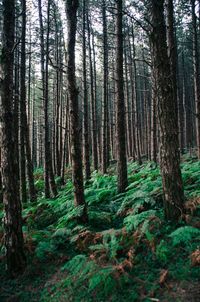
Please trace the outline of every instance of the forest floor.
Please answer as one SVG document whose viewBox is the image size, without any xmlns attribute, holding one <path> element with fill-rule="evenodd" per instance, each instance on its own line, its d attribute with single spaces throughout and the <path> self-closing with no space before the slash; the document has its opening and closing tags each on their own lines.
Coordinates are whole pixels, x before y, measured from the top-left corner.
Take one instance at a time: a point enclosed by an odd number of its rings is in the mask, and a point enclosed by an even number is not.
<svg viewBox="0 0 200 302">
<path fill-rule="evenodd" d="M 105 176 L 94 172 L 91 179 L 85 186 L 85 194 L 88 207 L 89 221 L 87 225 L 78 224 L 77 219 L 82 213 L 83 207 L 75 208 L 73 204 L 73 189 L 70 170 L 66 170 L 66 186 L 60 186 L 59 196 L 55 199 L 46 200 L 43 196 L 44 183 L 41 170 L 35 171 L 35 183 L 40 197 L 37 203 L 24 205 L 23 213 L 24 221 L 23 227 L 28 265 L 24 274 L 15 280 L 9 280 L 6 275 L 5 268 L 4 249 L 2 245 L 3 230 L 0 226 L 0 302 L 7 302 L 50 302 L 57 302 L 124 301 L 161 301 L 165 302 L 176 301 L 184 302 L 188 301 L 195 302 L 200 302 L 200 178 L 200 162 L 185 156 L 182 165 L 182 172 L 184 183 L 186 201 L 185 205 L 187 213 L 178 225 L 165 221 L 162 206 L 162 189 L 159 168 L 153 163 L 148 162 L 140 166 L 136 163 L 129 163 L 128 167 L 129 183 L 126 193 L 117 195 L 116 184 L 115 167 L 113 166 Z M 1 208 L 0 219 L 4 216 Z M 59 186 L 59 177 L 56 182 Z"/>
</svg>

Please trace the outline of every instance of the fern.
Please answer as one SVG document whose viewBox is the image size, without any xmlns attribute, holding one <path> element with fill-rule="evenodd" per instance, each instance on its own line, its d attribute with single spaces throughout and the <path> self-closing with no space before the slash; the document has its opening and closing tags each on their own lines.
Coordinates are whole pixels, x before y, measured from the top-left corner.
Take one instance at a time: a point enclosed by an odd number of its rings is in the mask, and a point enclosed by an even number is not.
<svg viewBox="0 0 200 302">
<path fill-rule="evenodd" d="M 111 230 L 104 232 L 103 239 L 103 244 L 108 252 L 109 258 L 111 259 L 115 259 L 117 254 L 117 252 L 120 248 L 120 237 L 117 238 L 117 234 L 118 234 L 116 230 L 111 229 Z"/>
<path fill-rule="evenodd" d="M 98 301 L 107 301 L 112 296 L 114 292 L 117 294 L 118 290 L 122 289 L 124 285 L 127 281 L 128 277 L 123 275 L 119 278 L 116 278 L 116 266 L 109 265 L 102 267 L 98 266 L 95 262 L 90 260 L 84 255 L 77 255 L 68 262 L 62 267 L 62 271 L 67 271 L 67 277 L 59 285 L 59 291 L 67 287 L 66 300 L 72 295 L 76 292 L 77 301 L 90 301 L 94 294 L 98 296 Z"/>
<path fill-rule="evenodd" d="M 71 231 L 66 228 L 60 228 L 58 229 L 53 233 L 52 238 L 57 237 L 65 237 L 65 238 L 69 236 L 71 233 Z"/>
<path fill-rule="evenodd" d="M 87 257 L 85 255 L 81 254 L 79 255 L 78 255 L 74 257 L 70 261 L 63 265 L 62 270 L 62 271 L 67 270 L 71 273 L 75 274 L 74 275 L 78 273 L 83 270 L 83 268 L 85 265 L 87 261 Z"/>
<path fill-rule="evenodd" d="M 116 284 L 116 279 L 115 281 L 112 275 L 113 271 L 114 273 L 114 268 L 111 266 L 109 266 L 99 271 L 98 274 L 94 274 L 89 280 L 89 291 L 94 291 L 95 289 L 102 288 L 104 294 L 107 295 L 111 292 L 112 292 L 113 288 L 115 288 Z"/>
<path fill-rule="evenodd" d="M 40 192 L 44 190 L 44 180 L 43 179 L 39 179 L 35 181 L 35 187 L 36 191 Z"/>
<path fill-rule="evenodd" d="M 193 238 L 198 238 L 196 237 L 200 236 L 200 230 L 191 226 L 185 226 L 177 229 L 168 236 L 172 239 L 172 241 L 174 246 L 178 245 L 182 243 L 188 244 L 186 243 L 190 242 Z"/>
<path fill-rule="evenodd" d="M 156 248 L 156 255 L 159 260 L 164 263 L 167 263 L 168 260 L 171 252 L 170 250 L 170 246 L 169 245 L 166 241 L 162 240 L 161 241 L 157 247 Z"/>
<path fill-rule="evenodd" d="M 71 208 L 68 213 L 64 215 L 58 220 L 57 227 L 60 228 L 66 227 L 68 225 L 70 227 L 72 227 L 76 222 L 76 218 L 80 217 L 81 216 L 83 212 L 84 206 L 79 206 L 77 207 Z M 71 224 L 69 223 L 72 222 Z"/>
<path fill-rule="evenodd" d="M 54 245 L 50 242 L 52 241 L 46 240 L 48 241 L 43 241 L 39 243 L 36 249 L 36 256 L 39 260 L 43 261 L 47 260 L 47 259 L 55 254 L 56 254 L 56 250 Z"/>
<path fill-rule="evenodd" d="M 124 199 L 117 213 L 118 215 L 122 213 L 128 208 L 130 209 L 130 207 L 134 209 L 134 213 L 137 213 L 138 211 L 141 207 L 146 205 L 153 206 L 156 204 L 155 200 L 144 191 L 138 190 L 140 191 L 130 191 Z"/>
<path fill-rule="evenodd" d="M 112 221 L 112 214 L 104 211 L 99 210 L 99 211 L 97 211 L 98 209 L 97 208 L 95 212 L 94 210 L 89 210 L 89 219 L 90 223 L 94 226 L 102 226 L 102 224 L 105 228 L 105 226 L 109 226 Z"/>
<path fill-rule="evenodd" d="M 139 214 L 134 215 L 130 215 L 128 216 L 124 219 L 124 223 L 126 227 L 127 231 L 129 231 L 129 232 L 134 230 L 142 223 L 147 219 L 148 219 L 153 216 L 155 216 L 157 212 L 154 210 L 150 210 L 143 212 Z"/>
</svg>

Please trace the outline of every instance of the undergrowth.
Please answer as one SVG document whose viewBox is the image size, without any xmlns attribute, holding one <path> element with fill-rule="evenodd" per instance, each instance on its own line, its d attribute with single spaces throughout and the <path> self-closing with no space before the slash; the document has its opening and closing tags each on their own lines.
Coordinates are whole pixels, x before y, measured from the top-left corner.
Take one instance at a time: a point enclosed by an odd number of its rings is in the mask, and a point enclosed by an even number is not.
<svg viewBox="0 0 200 302">
<path fill-rule="evenodd" d="M 1 301 L 6 301 L 11 295 L 17 296 L 20 301 L 75 301 L 79 302 L 100 301 L 150 301 L 162 298 L 162 292 L 168 290 L 172 283 L 185 280 L 194 281 L 199 281 L 200 249 L 200 162 L 188 160 L 182 164 L 182 169 L 185 191 L 187 212 L 183 220 L 177 226 L 165 221 L 162 206 L 162 192 L 161 179 L 158 166 L 150 162 L 144 164 L 140 166 L 136 163 L 128 163 L 129 186 L 124 194 L 117 194 L 116 183 L 117 179 L 113 173 L 103 176 L 95 171 L 90 181 L 86 184 L 85 195 L 88 208 L 89 221 L 87 225 L 77 224 L 77 218 L 82 214 L 83 208 L 79 207 L 75 208 L 73 202 L 73 187 L 70 178 L 64 187 L 60 187 L 59 196 L 55 199 L 45 199 L 43 195 L 43 182 L 41 170 L 35 171 L 35 181 L 39 196 L 38 203 L 24 205 L 23 213 L 24 221 L 23 229 L 28 260 L 28 268 L 24 275 L 15 281 L 7 281 L 5 272 L 0 279 L 4 289 L 0 291 Z M 4 250 L 1 246 L 1 269 L 3 270 L 4 260 L 3 256 Z M 0 228 L 0 241 L 3 236 L 2 228 Z M 3 214 L 1 210 L 0 219 Z"/>
</svg>

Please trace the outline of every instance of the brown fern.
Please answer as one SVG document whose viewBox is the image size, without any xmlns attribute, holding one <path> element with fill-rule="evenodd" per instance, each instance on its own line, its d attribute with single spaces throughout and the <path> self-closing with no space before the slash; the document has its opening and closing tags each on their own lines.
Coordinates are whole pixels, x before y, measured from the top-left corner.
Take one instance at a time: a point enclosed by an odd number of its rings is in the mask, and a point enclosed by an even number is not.
<svg viewBox="0 0 200 302">
<path fill-rule="evenodd" d="M 197 209 L 200 205 L 200 197 L 194 197 L 196 198 L 189 199 L 185 204 L 185 206 L 186 212 L 191 213 L 189 214 L 193 215 Z"/>
</svg>

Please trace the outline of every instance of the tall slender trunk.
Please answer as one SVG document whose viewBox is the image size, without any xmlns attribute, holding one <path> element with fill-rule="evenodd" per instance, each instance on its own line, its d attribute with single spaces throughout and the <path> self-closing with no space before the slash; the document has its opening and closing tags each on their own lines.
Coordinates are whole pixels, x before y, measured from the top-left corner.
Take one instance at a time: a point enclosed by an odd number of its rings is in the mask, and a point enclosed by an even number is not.
<svg viewBox="0 0 200 302">
<path fill-rule="evenodd" d="M 195 6 L 196 0 L 191 0 L 192 18 L 193 41 L 193 59 L 194 79 L 194 90 L 195 96 L 196 116 L 196 131 L 197 151 L 198 157 L 200 160 L 200 87 L 199 68 L 200 68 L 199 63 L 199 58 L 198 43 L 197 24 L 197 17 L 195 11 Z"/>
<path fill-rule="evenodd" d="M 133 27 L 132 28 L 133 51 L 133 70 L 134 80 L 133 84 L 134 102 L 134 106 L 133 110 L 135 110 L 134 115 L 136 116 L 134 117 L 135 123 L 135 130 L 134 128 L 135 134 L 135 141 L 136 147 L 135 145 L 136 150 L 136 154 L 139 164 L 142 164 L 141 154 L 139 132 L 139 122 L 138 97 L 137 71 L 137 68 L 135 58 L 136 54 L 135 47 L 135 36 Z"/>
<path fill-rule="evenodd" d="M 92 63 L 92 58 L 91 39 L 91 33 L 89 20 L 88 11 L 87 14 L 87 21 L 88 41 L 89 60 L 90 74 L 90 91 L 91 107 L 91 111 L 92 119 L 91 117 L 92 123 L 92 150 L 93 162 L 94 170 L 98 170 L 98 160 L 97 141 L 97 137 L 98 133 L 97 128 L 97 118 L 96 105 L 96 101 L 94 77 L 95 68 L 94 69 L 93 64 L 94 64 L 95 67 L 95 62 Z"/>
<path fill-rule="evenodd" d="M 117 123 L 116 127 L 117 137 L 117 165 L 118 187 L 118 192 L 124 192 L 128 184 L 127 171 L 126 147 L 125 128 L 125 113 L 124 94 L 123 85 L 124 87 L 123 72 L 123 44 L 122 21 L 123 17 L 122 8 L 122 0 L 117 0 L 116 9 L 117 7 L 116 18 L 116 94 L 117 116 Z"/>
<path fill-rule="evenodd" d="M 16 155 L 16 160 L 19 164 L 19 81 L 20 83 L 19 76 L 19 70 L 20 72 L 19 63 L 19 59 L 20 59 L 18 47 L 15 51 L 14 56 L 14 97 L 14 104 L 13 108 L 14 120 L 15 127 L 14 129 L 15 133 L 14 137 L 15 141 L 14 148 L 15 146 L 15 150 L 14 152 Z M 20 179 L 19 170 L 18 168 L 18 180 Z M 17 21 L 16 19 L 16 29 L 17 27 L 18 19 Z M 16 36 L 16 33 L 15 34 Z"/>
<path fill-rule="evenodd" d="M 26 27 L 26 2 L 25 0 L 21 0 L 22 14 L 22 26 L 21 47 L 21 52 L 20 73 L 20 133 L 19 131 L 20 137 L 20 190 L 22 204 L 27 202 L 26 179 L 26 165 L 25 146 L 25 130 L 26 126 L 25 122 L 26 104 L 26 86 L 25 82 L 26 72 L 26 60 L 25 55 L 26 57 L 25 49 Z"/>
<path fill-rule="evenodd" d="M 62 158 L 61 169 L 61 183 L 64 184 L 65 180 L 65 171 L 66 163 L 68 160 L 68 99 L 67 102 L 65 112 L 65 128 L 64 133 L 63 150 Z"/>
<path fill-rule="evenodd" d="M 39 15 L 40 29 L 40 33 L 41 55 L 41 66 L 43 93 L 43 98 L 44 120 L 44 168 L 45 190 L 45 194 L 46 198 L 50 198 L 50 187 L 52 193 L 54 197 L 57 195 L 57 191 L 55 182 L 54 178 L 52 162 L 51 146 L 50 142 L 49 129 L 48 106 L 49 96 L 49 78 L 48 80 L 49 75 L 48 71 L 49 63 L 49 45 L 50 17 L 50 0 L 48 0 L 47 15 L 47 26 L 46 49 L 46 53 L 45 55 L 44 36 L 44 30 L 42 12 L 41 0 L 38 0 Z"/>
<path fill-rule="evenodd" d="M 52 156 L 50 139 L 50 135 L 49 130 L 50 130 L 49 123 L 48 111 L 49 95 L 49 44 L 50 24 L 50 1 L 52 0 L 48 0 L 47 15 L 47 27 L 46 48 L 45 69 L 45 88 L 44 109 L 44 113 L 45 133 L 45 159 L 48 171 L 49 182 L 51 191 L 54 198 L 57 194 L 57 190 L 55 182 L 54 177 L 52 162 Z"/>
<path fill-rule="evenodd" d="M 126 99 L 126 127 L 127 135 L 126 133 L 127 141 L 127 151 L 128 157 L 131 157 L 133 152 L 132 151 L 132 135 L 131 130 L 130 105 L 130 96 L 129 87 L 128 70 L 128 60 L 127 55 L 128 57 L 127 50 L 127 40 L 126 42 L 125 49 L 124 49 L 125 67 L 125 71 L 126 89 Z"/>
<path fill-rule="evenodd" d="M 89 127 L 88 122 L 89 118 L 88 109 L 88 98 L 87 83 L 87 79 L 86 58 L 86 4 L 85 0 L 83 0 L 82 16 L 83 20 L 82 19 L 83 24 L 82 41 L 82 50 L 83 60 L 82 64 L 83 72 L 83 119 L 83 147 L 84 162 L 85 172 L 85 178 L 87 181 L 90 177 L 90 156 L 89 135 Z"/>
<path fill-rule="evenodd" d="M 157 98 L 157 84 L 155 68 L 154 61 L 152 58 L 151 77 L 152 81 L 151 96 L 152 100 L 151 105 L 151 160 L 154 160 L 152 161 L 157 162 L 157 144 L 158 146 L 157 139 Z M 152 53 L 152 57 L 153 59 L 153 55 Z"/>
<path fill-rule="evenodd" d="M 13 79 L 14 43 L 15 21 L 15 0 L 4 0 L 3 3 L 4 10 L 3 11 L 3 31 L 2 52 L 1 56 L 2 60 L 0 67 L 0 72 L 1 76 L 0 80 L 1 102 L 1 108 L 0 112 L 1 118 L 2 144 L 2 179 L 4 190 L 3 195 L 3 199 L 5 210 L 4 224 L 5 236 L 5 244 L 7 267 L 8 272 L 12 277 L 24 271 L 26 263 L 26 258 L 24 253 L 24 249 L 22 227 L 22 211 L 19 193 L 18 170 L 18 165 L 16 153 L 15 142 L 14 117 L 12 109 L 13 97 Z"/>
<path fill-rule="evenodd" d="M 107 98 L 108 78 L 108 51 L 107 30 L 107 23 L 106 8 L 106 4 L 105 0 L 103 0 L 102 3 L 102 7 L 103 27 L 103 97 L 102 95 L 103 99 L 102 110 L 103 108 L 102 117 L 102 123 L 103 121 L 102 128 L 102 172 L 105 174 L 107 171 L 107 165 L 108 161 L 107 154 L 107 140 L 108 140 L 107 136 L 108 118 L 107 120 L 108 114 L 107 115 L 108 108 L 107 104 L 108 102 Z"/>
<path fill-rule="evenodd" d="M 45 54 L 44 35 L 43 17 L 42 14 L 42 7 L 41 0 L 38 0 L 39 21 L 40 27 L 40 46 L 41 62 L 41 66 L 42 84 L 43 102 L 43 107 L 45 104 Z M 45 190 L 45 197 L 48 198 L 50 197 L 49 175 L 47 159 L 45 160 L 44 160 L 44 172 Z M 45 159 L 48 155 L 46 152 L 47 144 L 45 140 Z M 45 139 L 47 137 L 46 133 L 45 135 Z M 39 147 L 38 150 L 40 150 L 40 146 L 37 147 Z"/>
<path fill-rule="evenodd" d="M 75 65 L 75 47 L 77 24 L 77 13 L 79 2 L 78 0 L 66 0 L 66 12 L 68 29 L 67 52 L 67 76 L 68 88 L 70 115 L 71 146 L 72 168 L 74 189 L 75 205 L 77 206 L 84 205 L 84 210 L 81 219 L 83 222 L 87 222 L 87 214 L 84 193 L 83 179 L 82 162 L 80 139 L 80 129 L 78 109 L 78 91 L 76 86 Z"/>
<path fill-rule="evenodd" d="M 21 161 L 23 160 L 23 165 L 25 164 L 25 160 L 26 160 L 27 166 L 27 172 L 29 188 L 29 193 L 30 201 L 35 201 L 36 197 L 34 182 L 33 171 L 33 167 L 31 155 L 30 141 L 28 123 L 27 119 L 26 100 L 26 0 L 21 0 L 22 2 L 22 25 L 21 48 L 21 85 L 20 106 L 20 110 L 21 132 L 21 138 L 23 137 L 24 148 L 20 146 L 21 150 L 23 149 L 23 154 L 22 152 L 20 156 L 24 155 L 25 156 L 24 161 L 22 157 Z M 26 195 L 22 194 L 22 202 L 26 201 L 24 199 Z M 25 188 L 22 190 L 26 189 L 26 178 L 25 180 Z M 21 145 L 22 141 L 21 139 Z"/>
<path fill-rule="evenodd" d="M 180 160 L 178 134 L 177 111 L 177 106 L 176 108 L 177 101 L 174 94 L 173 79 L 171 72 L 171 66 L 167 51 L 166 34 L 166 27 L 164 17 L 164 0 L 160 1 L 150 0 L 148 8 L 150 12 L 151 20 L 150 18 L 151 28 L 150 36 L 152 47 L 152 52 L 154 56 L 155 68 L 158 93 L 158 114 L 160 125 L 160 160 L 164 199 L 164 206 L 166 219 L 177 221 L 179 220 L 183 213 L 183 205 L 184 197 L 183 186 L 180 168 Z"/>
<path fill-rule="evenodd" d="M 136 135 L 135 126 L 136 128 L 135 117 L 136 112 L 135 107 L 135 91 L 134 86 L 135 88 L 134 80 L 134 76 L 133 61 L 132 50 L 130 38 L 129 36 L 129 66 L 130 80 L 131 98 L 131 106 L 130 104 L 131 112 L 131 127 L 132 145 L 132 153 L 131 155 L 135 161 L 137 153 L 136 150 Z"/>
</svg>

